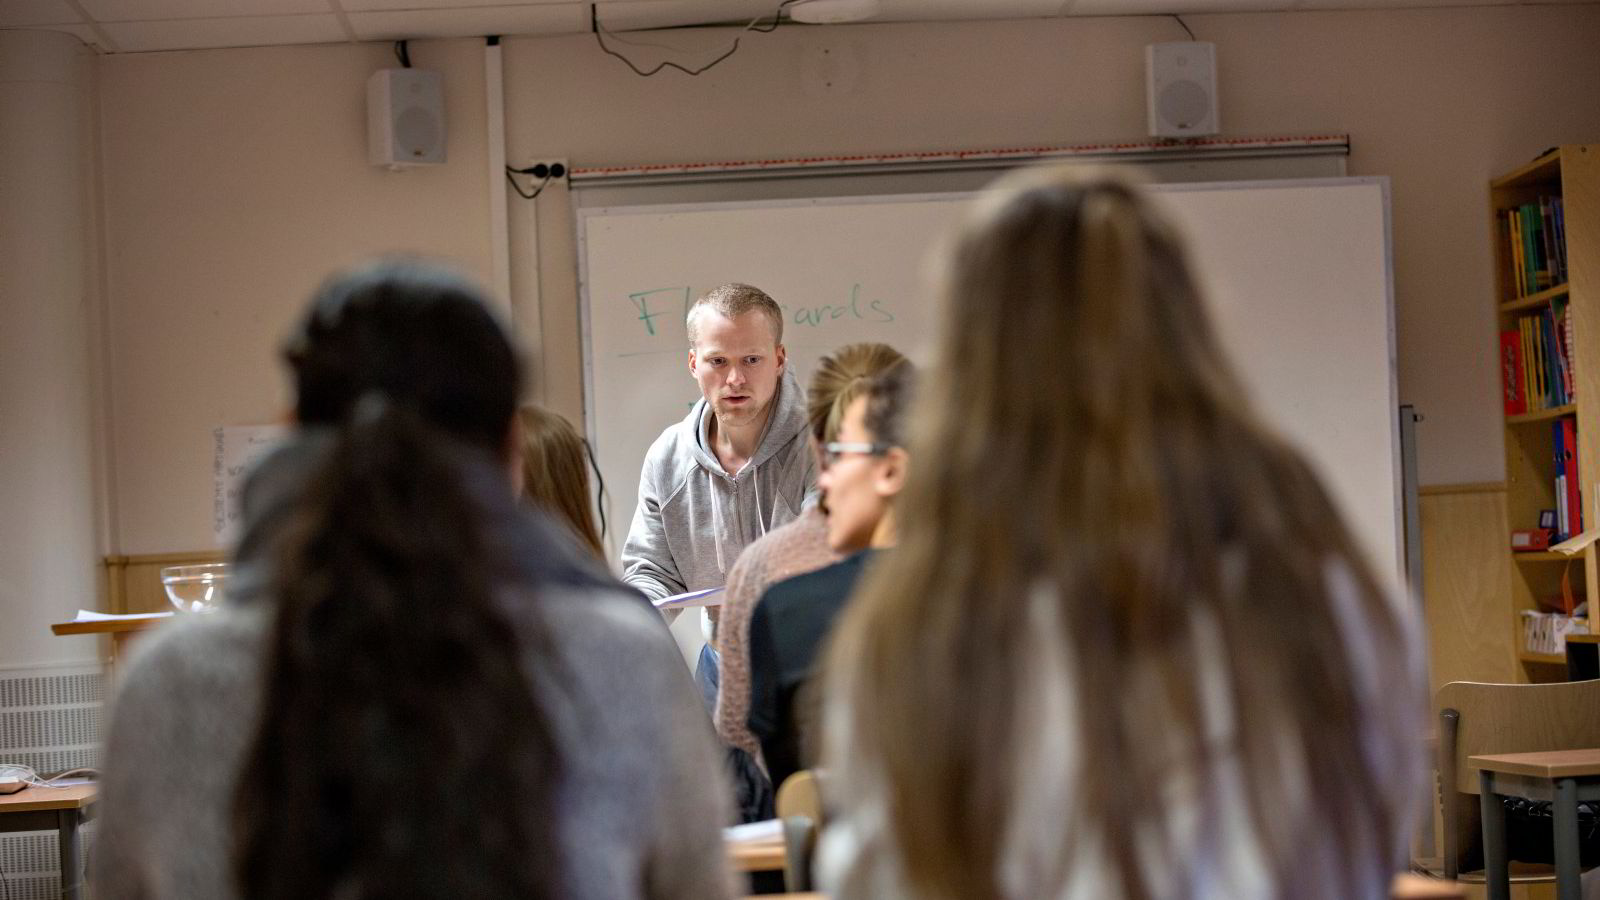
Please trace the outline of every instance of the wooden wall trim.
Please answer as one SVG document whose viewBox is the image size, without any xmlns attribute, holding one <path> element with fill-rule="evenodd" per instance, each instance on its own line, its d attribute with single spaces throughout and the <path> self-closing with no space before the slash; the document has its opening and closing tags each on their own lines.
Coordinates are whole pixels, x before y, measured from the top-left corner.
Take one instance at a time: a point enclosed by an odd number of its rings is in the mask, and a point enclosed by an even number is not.
<svg viewBox="0 0 1600 900">
<path fill-rule="evenodd" d="M 1453 484 L 1431 485 L 1420 486 L 1418 490 L 1419 494 L 1424 496 L 1503 492 L 1507 489 L 1504 481 L 1491 482 L 1459 483 Z"/>
<path fill-rule="evenodd" d="M 115 614 L 169 611 L 171 607 L 160 580 L 160 570 L 168 566 L 220 562 L 225 558 L 224 551 L 213 549 L 200 551 L 129 555 L 109 555 L 103 558 L 107 589 L 107 612 Z"/>
</svg>

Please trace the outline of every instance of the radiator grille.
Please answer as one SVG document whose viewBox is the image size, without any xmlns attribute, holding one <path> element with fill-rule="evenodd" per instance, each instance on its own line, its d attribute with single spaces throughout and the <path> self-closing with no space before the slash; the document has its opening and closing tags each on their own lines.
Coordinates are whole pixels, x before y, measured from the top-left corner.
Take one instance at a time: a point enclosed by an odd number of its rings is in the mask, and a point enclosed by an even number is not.
<svg viewBox="0 0 1600 900">
<path fill-rule="evenodd" d="M 104 676 L 98 673 L 83 674 L 0 678 L 0 709 L 78 704 L 98 704 L 104 701 Z"/>
<path fill-rule="evenodd" d="M 98 672 L 69 674 L 33 674 L 0 678 L 0 762 L 31 766 L 42 774 L 76 768 L 97 767 L 103 726 L 104 676 Z"/>
<path fill-rule="evenodd" d="M 100 672 L 84 672 L 78 666 L 74 672 L 59 674 L 36 672 L 15 675 L 0 673 L 0 762 L 27 765 L 42 773 L 99 767 L 106 679 Z M 61 894 L 56 832 L 46 832 L 0 835 L 0 900 L 56 900 Z M 93 823 L 80 830 L 80 845 L 86 860 L 92 844 Z"/>
</svg>

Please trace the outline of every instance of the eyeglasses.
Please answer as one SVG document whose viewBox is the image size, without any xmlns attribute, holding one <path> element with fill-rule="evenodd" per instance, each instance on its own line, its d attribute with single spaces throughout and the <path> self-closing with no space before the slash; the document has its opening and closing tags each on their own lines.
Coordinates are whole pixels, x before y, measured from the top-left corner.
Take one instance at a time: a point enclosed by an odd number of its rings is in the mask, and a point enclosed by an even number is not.
<svg viewBox="0 0 1600 900">
<path fill-rule="evenodd" d="M 842 455 L 855 454 L 873 456 L 882 456 L 892 449 L 892 444 L 877 442 L 830 442 L 823 445 L 823 466 L 828 467 L 834 465 Z"/>
</svg>

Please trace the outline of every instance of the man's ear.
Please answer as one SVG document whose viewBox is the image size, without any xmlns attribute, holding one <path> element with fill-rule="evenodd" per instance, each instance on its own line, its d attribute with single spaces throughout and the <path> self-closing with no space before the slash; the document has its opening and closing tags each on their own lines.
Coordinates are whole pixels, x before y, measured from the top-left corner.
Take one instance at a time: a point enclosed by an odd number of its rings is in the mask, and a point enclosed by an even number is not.
<svg viewBox="0 0 1600 900">
<path fill-rule="evenodd" d="M 689 371 L 692 376 L 697 377 L 697 359 L 695 350 L 691 348 L 688 353 L 687 362 Z"/>
<path fill-rule="evenodd" d="M 909 456 L 902 447 L 891 447 L 882 458 L 873 482 L 875 491 L 884 499 L 892 499 L 900 493 L 904 486 L 909 460 Z"/>
<path fill-rule="evenodd" d="M 786 364 L 786 350 L 783 344 L 778 344 L 776 348 L 777 373 L 780 377 L 784 373 Z"/>
</svg>

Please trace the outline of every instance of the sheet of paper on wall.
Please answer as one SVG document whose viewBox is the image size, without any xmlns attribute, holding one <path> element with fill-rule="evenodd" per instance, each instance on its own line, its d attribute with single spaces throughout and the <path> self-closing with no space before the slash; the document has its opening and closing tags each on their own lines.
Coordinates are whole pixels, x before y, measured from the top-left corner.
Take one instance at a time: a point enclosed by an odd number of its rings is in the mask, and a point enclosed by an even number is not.
<svg viewBox="0 0 1600 900">
<path fill-rule="evenodd" d="M 288 433 L 286 425 L 218 426 L 213 430 L 214 456 L 213 536 L 218 547 L 228 547 L 236 540 L 242 511 L 241 492 L 249 471 L 284 440 Z"/>
<path fill-rule="evenodd" d="M 697 591 L 693 591 L 667 597 L 654 601 L 654 606 L 658 609 L 679 609 L 692 607 L 713 606 L 721 606 L 723 602 L 723 587 L 715 587 Z"/>
</svg>

